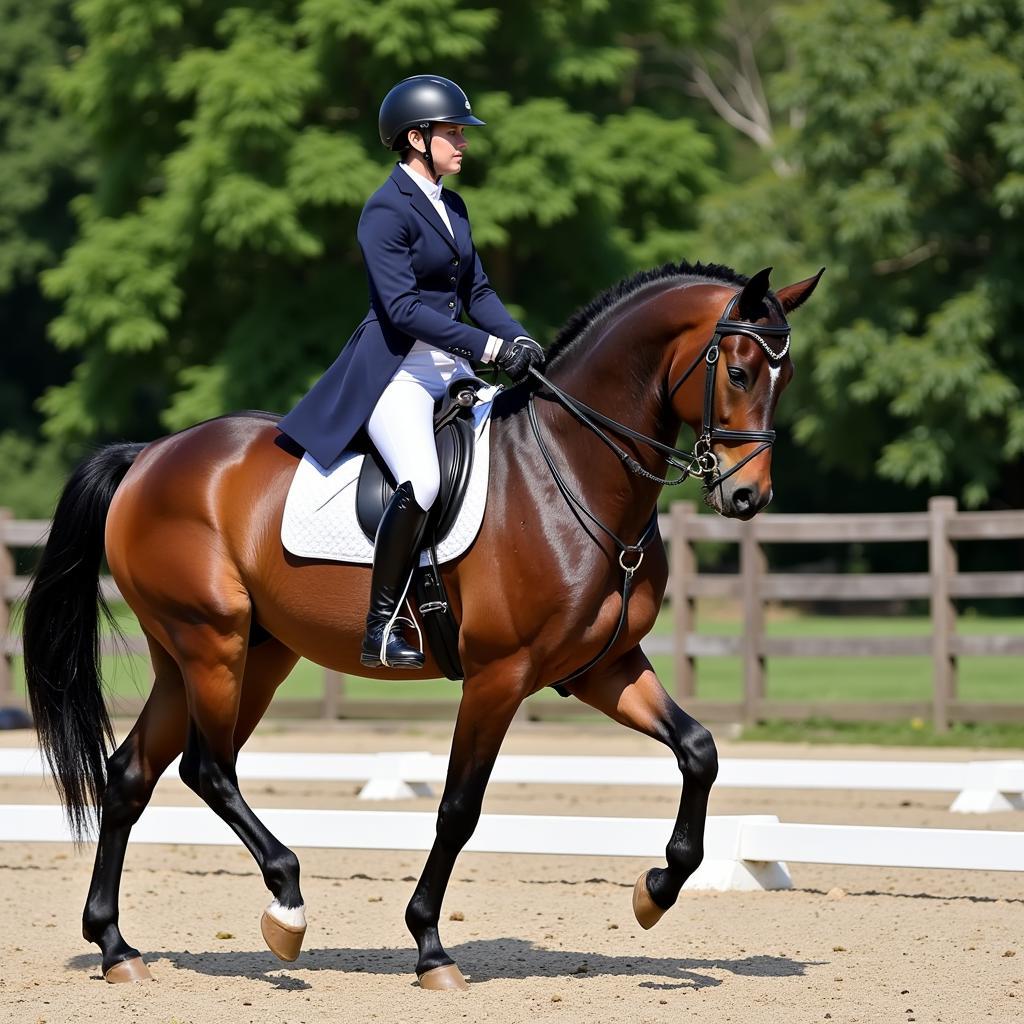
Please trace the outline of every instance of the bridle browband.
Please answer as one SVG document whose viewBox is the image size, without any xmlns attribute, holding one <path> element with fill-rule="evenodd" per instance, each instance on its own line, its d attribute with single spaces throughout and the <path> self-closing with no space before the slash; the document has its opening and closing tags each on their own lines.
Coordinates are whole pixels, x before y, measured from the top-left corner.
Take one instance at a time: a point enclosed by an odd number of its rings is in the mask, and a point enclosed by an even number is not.
<svg viewBox="0 0 1024 1024">
<path fill-rule="evenodd" d="M 616 421 L 569 395 L 531 365 L 529 371 L 563 406 L 611 448 L 630 472 L 661 485 L 677 486 L 696 473 L 702 476 L 706 495 L 754 458 L 772 447 L 777 433 L 773 430 L 733 430 L 714 426 L 714 399 L 721 340 L 738 334 L 753 338 L 759 345 L 771 363 L 780 364 L 790 350 L 790 324 L 756 327 L 729 319 L 739 299 L 738 293 L 731 298 L 716 326 L 715 332 L 680 378 L 669 388 L 667 398 L 669 402 L 703 361 L 706 368 L 701 430 L 691 452 L 672 447 Z M 619 549 L 618 562 L 624 573 L 620 617 L 615 630 L 601 650 L 583 666 L 551 685 L 559 688 L 589 671 L 613 648 L 625 624 L 633 577 L 643 561 L 645 548 L 658 532 L 657 508 L 636 543 L 626 543 L 598 518 L 571 489 L 557 466 L 541 433 L 534 402 L 535 392 L 528 398 L 528 418 L 538 446 L 559 490 L 586 530 L 581 513 L 607 535 Z M 662 455 L 668 465 L 680 471 L 677 477 L 660 477 L 650 472 L 602 430 L 602 426 L 620 435 L 645 445 Z M 716 442 L 760 443 L 757 448 L 724 473 L 720 473 L 713 447 Z M 786 337 L 781 351 L 776 352 L 764 339 L 768 337 Z"/>
</svg>

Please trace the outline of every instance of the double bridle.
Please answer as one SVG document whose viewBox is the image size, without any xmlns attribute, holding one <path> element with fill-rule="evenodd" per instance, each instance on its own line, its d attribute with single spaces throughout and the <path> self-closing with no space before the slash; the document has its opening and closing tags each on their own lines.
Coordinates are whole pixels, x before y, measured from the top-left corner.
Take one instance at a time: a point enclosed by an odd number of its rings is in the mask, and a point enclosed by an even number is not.
<svg viewBox="0 0 1024 1024">
<path fill-rule="evenodd" d="M 630 472 L 661 485 L 676 486 L 699 473 L 703 480 L 706 498 L 729 477 L 774 444 L 775 430 L 735 430 L 714 426 L 714 401 L 721 340 L 739 333 L 757 342 L 771 363 L 779 365 L 790 350 L 790 328 L 789 324 L 757 327 L 728 319 L 740 299 L 738 294 L 731 298 L 715 328 L 715 332 L 680 378 L 668 389 L 668 403 L 703 361 L 706 367 L 701 430 L 691 452 L 667 445 L 605 415 L 566 393 L 533 366 L 529 371 L 560 403 L 609 447 Z M 540 430 L 533 394 L 528 399 L 528 416 L 537 443 L 559 490 L 579 519 L 581 513 L 607 535 L 619 549 L 618 562 L 624 572 L 620 620 L 613 635 L 598 654 L 582 667 L 553 685 L 558 687 L 589 671 L 614 645 L 624 625 L 633 576 L 642 563 L 646 546 L 657 533 L 657 508 L 638 541 L 632 544 L 623 541 L 591 511 L 571 489 L 555 463 Z M 650 472 L 606 433 L 602 426 L 622 436 L 646 445 L 661 455 L 669 466 L 680 471 L 677 477 L 660 477 Z M 725 472 L 721 473 L 713 447 L 717 442 L 760 443 L 758 447 Z M 765 336 L 786 338 L 780 351 L 775 351 L 765 340 Z"/>
</svg>

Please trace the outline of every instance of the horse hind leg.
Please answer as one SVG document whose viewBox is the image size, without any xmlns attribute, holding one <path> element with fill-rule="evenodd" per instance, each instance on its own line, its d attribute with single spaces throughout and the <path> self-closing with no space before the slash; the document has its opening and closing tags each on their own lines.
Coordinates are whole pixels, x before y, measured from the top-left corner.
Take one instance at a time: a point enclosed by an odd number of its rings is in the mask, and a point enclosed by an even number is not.
<svg viewBox="0 0 1024 1024">
<path fill-rule="evenodd" d="M 260 695 L 257 715 L 248 704 L 242 713 L 243 680 L 250 615 L 247 599 L 243 610 L 231 616 L 205 617 L 206 622 L 177 622 L 167 631 L 174 639 L 175 655 L 182 669 L 189 705 L 189 727 L 180 769 L 181 778 L 232 829 L 253 856 L 274 899 L 261 917 L 261 931 L 268 946 L 281 960 L 294 961 L 299 954 L 306 927 L 305 909 L 299 886 L 299 863 L 295 854 L 270 833 L 241 795 L 235 770 L 237 752 L 236 731 L 252 730 L 270 699 L 254 678 L 253 690 Z M 288 651 L 280 662 L 294 664 L 294 656 Z"/>
<path fill-rule="evenodd" d="M 83 937 L 101 947 L 103 976 L 110 983 L 146 980 L 151 977 L 139 951 L 126 942 L 120 931 L 118 897 L 125 853 L 131 830 L 147 805 L 157 781 L 169 764 L 183 749 L 187 723 L 187 710 L 182 677 L 174 661 L 152 638 L 148 636 L 154 672 L 153 688 L 137 723 L 107 762 L 107 780 L 100 809 L 99 828 L 93 874 L 83 916 Z"/>
<path fill-rule="evenodd" d="M 633 893 L 633 910 L 639 924 L 646 929 L 653 927 L 676 901 L 685 881 L 701 864 L 704 854 L 703 845 L 709 794 L 718 772 L 717 750 L 710 732 L 680 708 L 665 691 L 646 657 L 638 647 L 605 668 L 599 668 L 568 686 L 576 697 L 606 714 L 614 720 L 660 741 L 673 751 L 682 776 L 683 786 L 677 817 L 666 851 L 667 867 L 647 870 L 637 880 Z"/>
</svg>

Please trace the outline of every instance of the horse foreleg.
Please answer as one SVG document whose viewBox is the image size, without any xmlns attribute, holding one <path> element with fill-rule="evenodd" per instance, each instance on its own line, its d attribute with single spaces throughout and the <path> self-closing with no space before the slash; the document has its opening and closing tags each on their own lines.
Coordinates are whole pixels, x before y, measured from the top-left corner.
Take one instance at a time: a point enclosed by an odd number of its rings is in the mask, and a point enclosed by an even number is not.
<svg viewBox="0 0 1024 1024">
<path fill-rule="evenodd" d="M 103 976 L 110 982 L 126 982 L 150 979 L 150 974 L 139 952 L 125 941 L 119 927 L 118 893 L 130 831 L 147 805 L 159 777 L 183 747 L 187 720 L 187 710 L 181 677 L 173 661 L 151 640 L 150 644 L 155 672 L 154 686 L 138 721 L 127 738 L 108 760 L 106 785 L 100 810 L 99 829 L 92 880 L 83 914 L 83 937 L 101 947 Z"/>
<path fill-rule="evenodd" d="M 455 728 L 445 787 L 439 806 L 435 839 L 419 881 L 406 911 L 405 920 L 418 948 L 416 972 L 422 987 L 429 989 L 461 989 L 467 987 L 461 972 L 443 948 L 438 929 L 442 901 L 457 857 L 472 835 L 478 822 L 485 789 L 501 744 L 526 691 L 506 672 L 489 671 L 466 680 Z"/>
<path fill-rule="evenodd" d="M 683 788 L 676 822 L 666 850 L 667 868 L 651 868 L 638 879 L 634 890 L 633 907 L 638 921 L 643 928 L 651 928 L 675 902 L 685 881 L 701 864 L 704 854 L 703 843 L 709 794 L 718 772 L 717 750 L 710 732 L 682 710 L 667 694 L 642 651 L 637 647 L 607 667 L 600 667 L 569 687 L 575 696 L 620 723 L 659 740 L 673 751 L 683 779 Z"/>
</svg>

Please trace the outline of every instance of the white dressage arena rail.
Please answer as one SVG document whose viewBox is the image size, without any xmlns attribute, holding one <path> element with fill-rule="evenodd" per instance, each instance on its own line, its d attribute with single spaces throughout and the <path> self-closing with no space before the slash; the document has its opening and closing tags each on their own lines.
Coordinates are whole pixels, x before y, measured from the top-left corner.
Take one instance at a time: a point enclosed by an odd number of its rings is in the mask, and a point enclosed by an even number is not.
<svg viewBox="0 0 1024 1024">
<path fill-rule="evenodd" d="M 786 862 L 977 870 L 1020 871 L 1024 866 L 1024 832 L 821 825 L 782 823 L 772 815 L 709 817 L 707 821 L 704 863 L 686 883 L 687 890 L 785 889 L 793 886 Z M 671 824 L 665 819 L 519 815 L 483 815 L 466 850 L 496 853 L 643 857 L 661 861 Z M 435 838 L 436 815 L 424 812 L 318 810 L 266 808 L 254 812 L 283 842 L 293 847 L 408 850 L 429 850 Z M 131 832 L 132 843 L 238 845 L 237 837 L 206 807 L 149 807 Z M 0 805 L 0 842 L 68 842 L 71 837 L 62 809 L 55 805 Z"/>
<path fill-rule="evenodd" d="M 959 762 L 765 759 L 721 759 L 717 788 L 879 790 L 951 792 L 957 794 L 950 809 L 955 812 L 984 813 L 1024 809 L 1024 761 L 994 760 Z M 430 783 L 443 783 L 447 770 L 447 756 L 421 752 L 394 752 L 367 754 L 241 752 L 237 765 L 238 778 L 283 781 L 364 781 L 359 797 L 370 801 L 432 795 Z M 668 756 L 630 757 L 616 756 L 500 755 L 491 776 L 491 782 L 514 783 L 680 786 L 680 775 L 674 759 Z M 36 748 L 0 748 L 0 776 L 36 776 L 48 774 Z"/>
</svg>

